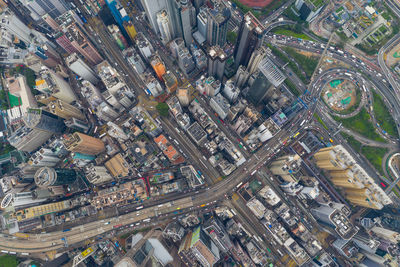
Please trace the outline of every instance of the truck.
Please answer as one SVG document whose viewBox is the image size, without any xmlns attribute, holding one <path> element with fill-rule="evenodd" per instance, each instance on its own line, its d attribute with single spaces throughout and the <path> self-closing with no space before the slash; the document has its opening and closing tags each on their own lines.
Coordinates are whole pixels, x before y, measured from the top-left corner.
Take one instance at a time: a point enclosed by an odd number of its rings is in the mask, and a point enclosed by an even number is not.
<svg viewBox="0 0 400 267">
<path fill-rule="evenodd" d="M 67 232 L 71 230 L 72 229 L 65 229 L 61 232 Z"/>
<path fill-rule="evenodd" d="M 339 50 L 336 51 L 342 55 L 345 53 L 343 52 L 345 51 Z"/>
</svg>

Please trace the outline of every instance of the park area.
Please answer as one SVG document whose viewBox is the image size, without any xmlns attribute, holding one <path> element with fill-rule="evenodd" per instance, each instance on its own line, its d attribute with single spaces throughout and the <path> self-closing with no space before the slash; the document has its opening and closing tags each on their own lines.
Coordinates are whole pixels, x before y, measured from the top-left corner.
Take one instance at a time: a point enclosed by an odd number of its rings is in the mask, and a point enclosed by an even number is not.
<svg viewBox="0 0 400 267">
<path fill-rule="evenodd" d="M 347 110 L 356 105 L 357 101 L 357 89 L 354 83 L 347 79 L 336 79 L 327 83 L 323 89 L 322 94 L 322 98 L 329 108 L 336 112 L 341 112 Z"/>
<path fill-rule="evenodd" d="M 375 130 L 374 126 L 372 123 L 370 116 L 365 108 L 362 108 L 358 114 L 349 118 L 341 118 L 337 116 L 333 116 L 333 117 L 336 121 L 341 122 L 344 127 L 358 133 L 363 136 L 371 140 L 372 140 L 380 142 L 385 142 L 385 139 L 380 136 Z"/>
<path fill-rule="evenodd" d="M 380 127 L 390 135 L 394 137 L 397 137 L 398 135 L 395 121 L 394 120 L 389 109 L 387 107 L 381 95 L 380 95 L 375 92 L 373 92 L 373 108 L 375 117 L 377 122 L 379 123 Z"/>
<path fill-rule="evenodd" d="M 249 7 L 256 8 L 262 8 L 269 5 L 270 3 L 274 1 L 275 0 L 239 0 L 239 2 Z"/>
<path fill-rule="evenodd" d="M 385 155 L 388 151 L 388 149 L 386 148 L 375 147 L 367 146 L 363 145 L 353 137 L 343 132 L 340 134 L 346 139 L 348 144 L 354 149 L 356 153 L 359 153 L 366 157 L 368 161 L 372 164 L 377 171 L 383 175 L 384 173 L 382 166 L 382 161 Z"/>
</svg>

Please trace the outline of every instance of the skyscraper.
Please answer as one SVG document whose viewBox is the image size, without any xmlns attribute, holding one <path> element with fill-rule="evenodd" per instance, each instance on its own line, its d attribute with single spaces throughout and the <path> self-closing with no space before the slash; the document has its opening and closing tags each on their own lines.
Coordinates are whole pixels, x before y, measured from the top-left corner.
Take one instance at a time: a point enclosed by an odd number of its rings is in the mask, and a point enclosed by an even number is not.
<svg viewBox="0 0 400 267">
<path fill-rule="evenodd" d="M 17 37 L 24 42 L 28 44 L 31 42 L 32 36 L 31 38 L 32 30 L 27 26 L 13 13 L 9 10 L 7 9 L 1 13 L 0 14 L 0 27 L 6 29 L 7 33 L 11 34 Z"/>
<path fill-rule="evenodd" d="M 67 120 L 73 118 L 84 120 L 86 119 L 84 115 L 78 108 L 63 101 L 59 99 L 52 101 L 47 105 L 48 108 L 51 113 L 60 117 Z"/>
<path fill-rule="evenodd" d="M 115 20 L 119 26 L 122 32 L 125 36 L 128 36 L 126 29 L 125 31 L 124 22 L 130 21 L 130 19 L 125 10 L 119 1 L 120 0 L 105 0 L 105 1 Z"/>
<path fill-rule="evenodd" d="M 348 207 L 343 204 L 339 203 L 334 203 L 324 203 L 320 206 L 316 208 L 311 209 L 311 212 L 316 219 L 324 225 L 329 227 L 333 229 L 336 234 L 341 238 L 347 240 L 351 239 L 358 232 L 358 228 L 354 226 L 348 218 L 351 213 L 351 211 Z"/>
<path fill-rule="evenodd" d="M 252 52 L 252 53 L 246 69 L 246 70 L 250 76 L 252 74 L 258 69 L 258 67 L 260 63 L 266 55 L 266 51 L 264 47 L 260 47 L 256 49 Z"/>
<path fill-rule="evenodd" d="M 228 28 L 228 22 L 231 16 L 230 10 L 227 8 L 223 8 L 219 10 L 213 9 L 207 9 L 207 34 L 206 38 L 208 43 L 210 46 L 217 45 L 221 47 L 225 46 Z"/>
<path fill-rule="evenodd" d="M 197 260 L 203 266 L 211 267 L 220 260 L 220 252 L 218 248 L 208 235 L 207 235 L 202 231 L 200 226 L 193 230 L 193 232 L 189 232 L 182 241 L 178 251 L 178 254 L 186 265 L 195 265 Z"/>
<path fill-rule="evenodd" d="M 255 72 L 251 77 L 255 76 L 255 79 L 251 85 L 249 90 L 248 93 L 249 100 L 255 104 L 257 104 L 264 100 L 268 90 L 271 86 L 271 84 L 265 75 L 260 71 L 259 72 Z"/>
<path fill-rule="evenodd" d="M 23 118 L 25 125 L 30 128 L 33 129 L 54 134 L 55 133 L 63 133 L 66 127 L 61 118 L 51 113 L 46 111 L 39 108 L 29 108 Z"/>
<path fill-rule="evenodd" d="M 391 199 L 388 196 L 376 183 L 361 166 L 359 166 L 349 152 L 342 145 L 338 145 L 320 149 L 314 156 L 318 167 L 329 172 L 331 180 L 334 185 L 343 189 L 344 190 L 346 199 L 358 206 L 375 209 L 382 209 L 384 206 L 392 203 Z"/>
<path fill-rule="evenodd" d="M 26 152 L 32 152 L 39 148 L 39 147 L 51 137 L 53 133 L 29 128 L 30 127 L 24 126 L 18 129 L 9 136 L 8 139 L 9 143 L 18 150 Z"/>
<path fill-rule="evenodd" d="M 183 106 L 188 106 L 190 102 L 190 98 L 189 89 L 185 88 L 179 88 L 177 91 L 176 95 L 179 100 L 180 104 Z"/>
<path fill-rule="evenodd" d="M 33 19 L 35 20 L 39 20 L 43 15 L 48 14 L 53 18 L 55 18 L 59 16 L 68 10 L 66 3 L 62 0 L 21 0 L 21 3 L 30 10 L 31 14 L 30 14 Z"/>
<path fill-rule="evenodd" d="M 286 78 L 282 71 L 268 58 L 264 58 L 258 65 L 258 69 L 262 72 L 269 81 L 271 83 L 276 87 L 280 86 L 284 81 Z"/>
<path fill-rule="evenodd" d="M 95 72 L 79 57 L 77 53 L 73 53 L 66 58 L 66 63 L 69 69 L 71 69 L 74 73 L 78 75 L 84 79 L 89 81 L 94 84 L 98 84 L 99 80 Z"/>
<path fill-rule="evenodd" d="M 156 15 L 163 10 L 167 9 L 167 1 L 171 1 L 169 0 L 141 0 L 143 6 L 145 10 L 146 14 L 151 26 L 156 33 L 160 33 L 160 31 L 157 24 L 157 20 Z"/>
<path fill-rule="evenodd" d="M 35 82 L 35 88 L 45 94 L 53 96 L 66 102 L 71 103 L 76 100 L 76 96 L 71 87 L 63 78 L 51 70 L 46 68 L 41 70 Z"/>
<path fill-rule="evenodd" d="M 81 23 L 79 18 L 74 11 L 68 11 L 62 15 L 57 18 L 56 21 L 60 26 L 62 30 L 55 35 L 56 42 L 68 53 L 76 52 L 81 54 L 88 62 L 94 65 L 100 63 L 102 60 L 102 58 L 96 49 L 93 45 L 88 39 L 81 28 Z"/>
<path fill-rule="evenodd" d="M 221 47 L 217 46 L 213 46 L 209 49 L 208 54 L 208 75 L 216 77 L 218 80 L 222 80 L 224 74 L 225 66 L 226 61 L 227 57 L 225 53 Z"/>
<path fill-rule="evenodd" d="M 76 179 L 76 175 L 77 177 L 76 171 L 72 169 L 67 169 L 55 168 L 57 169 L 46 167 L 42 167 L 36 171 L 34 178 L 37 186 L 42 187 L 54 186 L 63 185 L 67 185 L 73 183 Z"/>
<path fill-rule="evenodd" d="M 167 0 L 168 13 L 170 18 L 171 28 L 172 28 L 173 38 L 184 38 L 186 46 L 190 45 L 192 41 L 192 37 L 191 30 L 192 32 L 191 21 L 191 8 L 192 6 L 189 0 Z"/>
<path fill-rule="evenodd" d="M 251 12 L 245 13 L 245 15 L 240 27 L 239 34 L 234 54 L 235 54 L 235 61 L 236 69 L 240 65 L 247 66 L 247 65 L 254 50 L 260 46 L 265 30 L 265 28 Z"/>
<path fill-rule="evenodd" d="M 286 155 L 278 158 L 271 163 L 270 168 L 271 172 L 275 175 L 277 175 L 281 176 L 284 181 L 289 182 L 296 182 L 299 180 L 294 175 L 300 170 L 302 161 L 300 157 L 301 156 L 295 155 Z"/>
<path fill-rule="evenodd" d="M 105 145 L 100 139 L 89 136 L 88 135 L 77 132 L 75 132 L 75 133 L 64 136 L 64 144 L 67 150 L 74 152 L 78 152 L 80 153 L 92 155 L 96 155 L 104 151 L 105 149 Z"/>
<path fill-rule="evenodd" d="M 87 166 L 85 170 L 86 177 L 89 182 L 96 185 L 102 184 L 110 181 L 114 179 L 112 177 L 104 166 L 95 166 L 92 164 L 88 166 Z"/>
<path fill-rule="evenodd" d="M 157 13 L 157 23 L 160 31 L 160 35 L 163 42 L 165 44 L 172 40 L 172 37 L 171 28 L 167 12 L 166 10 L 162 10 L 161 12 Z"/>
</svg>

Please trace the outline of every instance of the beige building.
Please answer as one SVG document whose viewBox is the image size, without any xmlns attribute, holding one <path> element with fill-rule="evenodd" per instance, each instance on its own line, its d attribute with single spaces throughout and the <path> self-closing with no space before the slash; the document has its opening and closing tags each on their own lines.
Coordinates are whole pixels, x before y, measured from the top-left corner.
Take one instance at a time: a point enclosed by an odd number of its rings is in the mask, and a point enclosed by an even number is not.
<svg viewBox="0 0 400 267">
<path fill-rule="evenodd" d="M 57 74 L 53 70 L 48 69 L 41 70 L 37 79 L 35 83 L 36 89 L 43 93 L 51 95 L 68 103 L 71 103 L 77 99 L 76 96 L 68 82 L 65 81 L 61 76 Z"/>
<path fill-rule="evenodd" d="M 88 135 L 77 132 L 75 132 L 75 133 L 64 136 L 64 144 L 67 150 L 74 152 L 78 152 L 80 153 L 92 155 L 96 155 L 104 151 L 105 149 L 105 145 L 100 139 L 89 136 Z"/>
<path fill-rule="evenodd" d="M 189 89 L 185 88 L 179 88 L 177 91 L 176 95 L 179 101 L 182 106 L 188 106 L 190 102 L 190 98 Z"/>
<path fill-rule="evenodd" d="M 344 170 L 356 163 L 351 155 L 341 146 L 333 146 L 320 149 L 314 156 L 317 166 L 322 169 L 331 171 L 332 170 Z"/>
<path fill-rule="evenodd" d="M 82 120 L 85 120 L 85 117 L 83 113 L 76 107 L 70 104 L 69 104 L 62 100 L 61 101 L 60 99 L 49 102 L 47 106 L 50 112 L 64 119 L 69 119 L 74 118 Z"/>
<path fill-rule="evenodd" d="M 386 205 L 391 204 L 392 202 L 385 192 L 377 185 L 375 180 L 369 176 L 365 170 L 358 165 L 348 151 L 344 149 L 341 145 L 334 146 L 321 149 L 314 155 L 315 160 L 318 167 L 328 172 L 330 176 L 332 183 L 344 191 L 346 199 L 355 205 L 375 209 L 381 209 Z"/>
<path fill-rule="evenodd" d="M 112 175 L 113 177 L 117 178 L 124 177 L 128 176 L 129 172 L 129 166 L 127 162 L 125 160 L 119 152 L 117 155 L 116 155 L 105 163 L 105 166 L 109 171 Z"/>
</svg>

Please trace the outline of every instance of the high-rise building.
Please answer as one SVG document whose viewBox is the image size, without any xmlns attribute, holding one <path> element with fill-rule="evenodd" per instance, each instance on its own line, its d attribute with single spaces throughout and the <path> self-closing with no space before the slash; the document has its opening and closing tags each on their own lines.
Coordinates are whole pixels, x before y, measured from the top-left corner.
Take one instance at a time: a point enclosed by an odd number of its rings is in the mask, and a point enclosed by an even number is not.
<svg viewBox="0 0 400 267">
<path fill-rule="evenodd" d="M 207 8 L 208 7 L 204 6 L 200 8 L 200 10 L 197 15 L 197 25 L 198 31 L 202 36 L 205 40 L 207 37 Z"/>
<path fill-rule="evenodd" d="M 96 115 L 101 119 L 105 121 L 112 121 L 116 119 L 119 115 L 118 112 L 113 109 L 108 103 L 104 102 L 101 102 L 97 107 L 96 111 Z"/>
<path fill-rule="evenodd" d="M 257 70 L 260 63 L 265 57 L 266 55 L 266 51 L 264 47 L 257 47 L 259 48 L 255 49 L 251 55 L 250 59 L 247 66 L 246 70 L 250 76 L 252 74 Z"/>
<path fill-rule="evenodd" d="M 71 119 L 65 120 L 64 121 L 65 125 L 69 128 L 85 133 L 89 130 L 89 126 L 87 122 L 85 121 L 80 120 L 73 117 Z"/>
<path fill-rule="evenodd" d="M 94 166 L 93 164 L 89 164 L 91 165 L 86 166 L 85 171 L 85 176 L 90 183 L 97 185 L 101 184 L 106 183 L 113 180 L 113 178 L 112 177 L 104 166 Z"/>
<path fill-rule="evenodd" d="M 264 27 L 253 14 L 252 12 L 246 13 L 242 22 L 239 30 L 239 34 L 237 42 L 235 49 L 235 61 L 236 69 L 240 65 L 246 66 L 249 62 L 250 58 L 257 47 L 258 48 L 261 44 L 262 38 L 266 29 Z M 255 66 L 254 72 L 257 66 Z"/>
<path fill-rule="evenodd" d="M 221 88 L 221 83 L 220 81 L 215 79 L 213 76 L 208 76 L 210 77 L 206 78 L 203 76 L 201 76 L 196 82 L 196 89 L 199 90 L 200 93 L 203 94 L 210 96 L 214 96 L 219 93 L 219 92 Z"/>
<path fill-rule="evenodd" d="M 216 77 L 218 80 L 222 80 L 224 75 L 225 65 L 227 57 L 224 51 L 221 47 L 217 46 L 211 46 L 208 52 L 208 75 Z"/>
<path fill-rule="evenodd" d="M 192 29 L 191 14 L 191 10 L 192 6 L 190 1 L 188 0 L 182 0 L 180 1 L 181 7 L 181 22 L 182 26 L 183 38 L 185 41 L 186 46 L 189 47 L 192 42 L 193 38 L 192 37 Z"/>
<path fill-rule="evenodd" d="M 33 154 L 32 155 L 28 162 L 29 165 L 36 167 L 53 167 L 61 160 L 56 153 L 50 150 L 50 149 L 43 148 L 38 151 L 37 151 Z"/>
<path fill-rule="evenodd" d="M 218 94 L 212 97 L 211 98 L 209 104 L 212 109 L 217 113 L 220 118 L 225 119 L 227 116 L 229 112 L 230 106 L 229 102 L 220 94 Z"/>
<path fill-rule="evenodd" d="M 388 195 L 383 191 L 381 187 L 377 185 L 373 178 L 370 177 L 365 170 L 358 165 L 348 151 L 341 145 L 334 146 L 320 149 L 314 156 L 317 166 L 322 169 L 329 172 L 333 183 L 344 190 L 346 199 L 347 199 L 355 205 L 375 209 L 382 209 L 386 205 L 391 204 L 392 202 Z"/>
<path fill-rule="evenodd" d="M 271 171 L 274 175 L 279 175 L 284 180 L 287 182 L 298 182 L 298 177 L 295 177 L 295 175 L 301 168 L 301 161 L 302 163 L 301 157 L 296 154 L 297 155 L 288 155 L 282 156 L 273 161 L 269 167 Z"/>
<path fill-rule="evenodd" d="M 162 77 L 163 80 L 165 84 L 166 88 L 168 92 L 168 93 L 172 93 L 176 91 L 178 84 L 177 79 L 173 73 L 169 71 L 167 71 Z"/>
<path fill-rule="evenodd" d="M 52 30 L 56 31 L 60 31 L 61 29 L 59 25 L 56 21 L 57 20 L 53 19 L 50 15 L 46 13 L 46 14 L 43 15 L 42 18 L 50 27 Z"/>
<path fill-rule="evenodd" d="M 86 119 L 84 115 L 78 108 L 59 99 L 58 100 L 52 101 L 47 105 L 49 111 L 55 115 L 67 120 L 73 118 L 84 120 Z"/>
<path fill-rule="evenodd" d="M 107 5 L 109 9 L 115 20 L 119 26 L 124 35 L 127 36 L 127 33 L 124 26 L 124 22 L 126 22 L 130 21 L 130 19 L 126 11 L 122 5 L 121 4 L 119 0 L 105 0 L 105 2 Z"/>
<path fill-rule="evenodd" d="M 75 133 L 64 136 L 64 144 L 67 150 L 74 152 L 77 152 L 90 155 L 96 155 L 104 151 L 105 149 L 105 145 L 100 139 L 89 136 L 88 135 L 77 132 L 75 132 Z"/>
<path fill-rule="evenodd" d="M 39 90 L 45 94 L 53 96 L 66 102 L 71 103 L 76 100 L 76 96 L 73 91 L 70 85 L 60 76 L 51 70 L 46 68 L 41 70 L 36 80 L 35 85 L 35 89 Z"/>
<path fill-rule="evenodd" d="M 165 66 L 158 54 L 156 54 L 152 56 L 150 60 L 150 63 L 154 70 L 159 80 L 163 80 L 162 77 L 166 72 Z"/>
<path fill-rule="evenodd" d="M 207 64 L 207 57 L 205 53 L 198 47 L 194 44 L 191 44 L 190 49 L 190 51 L 193 56 L 196 66 L 199 70 L 203 70 L 206 68 Z"/>
<path fill-rule="evenodd" d="M 214 266 L 214 264 L 218 262 L 220 258 L 220 252 L 218 248 L 208 235 L 207 235 L 202 231 L 200 226 L 193 230 L 193 232 L 189 232 L 182 241 L 178 251 L 178 254 L 181 258 L 184 263 L 188 266 L 195 266 L 196 262 L 200 262 L 201 266 L 210 267 Z"/>
<path fill-rule="evenodd" d="M 167 0 L 168 13 L 170 17 L 170 21 L 173 35 L 173 38 L 183 38 L 188 47 L 192 42 L 192 30 L 191 13 L 192 3 L 188 0 Z"/>
<path fill-rule="evenodd" d="M 268 58 L 264 57 L 260 62 L 258 65 L 258 69 L 263 73 L 270 83 L 276 87 L 280 86 L 284 81 L 286 78 L 282 71 Z"/>
<path fill-rule="evenodd" d="M 229 79 L 225 84 L 223 91 L 225 97 L 232 103 L 236 101 L 239 95 L 240 91 L 238 87 L 236 87 L 232 79 Z"/>
<path fill-rule="evenodd" d="M 132 21 L 128 20 L 130 21 L 124 21 L 124 23 L 123 24 L 126 31 L 132 43 L 133 42 L 134 42 L 136 35 L 137 37 L 137 32 L 132 22 Z"/>
<path fill-rule="evenodd" d="M 373 226 L 371 229 L 372 232 L 377 236 L 392 243 L 397 244 L 399 241 L 400 243 L 400 233 L 378 226 Z"/>
<path fill-rule="evenodd" d="M 212 46 L 217 45 L 221 47 L 225 47 L 228 28 L 228 22 L 231 16 L 230 10 L 227 8 L 223 8 L 219 10 L 213 9 L 207 9 L 207 34 L 206 38 L 209 45 Z"/>
<path fill-rule="evenodd" d="M 262 100 L 263 101 L 269 89 L 272 85 L 271 84 L 265 75 L 260 71 L 259 72 L 255 72 L 252 76 L 253 77 L 254 75 L 255 79 L 251 85 L 249 90 L 248 92 L 248 96 L 249 100 L 255 104 L 259 104 Z"/>
<path fill-rule="evenodd" d="M 32 152 L 39 148 L 42 144 L 46 142 L 54 134 L 50 132 L 33 129 L 26 126 L 23 126 L 18 129 L 9 136 L 8 139 L 9 143 L 18 150 L 26 152 Z"/>
<path fill-rule="evenodd" d="M 40 20 L 40 19 L 43 15 L 48 14 L 54 19 L 62 14 L 68 10 L 66 3 L 62 0 L 21 0 L 21 2 L 24 6 L 28 8 L 31 13 L 31 17 L 35 20 Z"/>
<path fill-rule="evenodd" d="M 180 104 L 183 106 L 188 106 L 190 102 L 189 88 L 179 88 L 177 91 L 176 95 L 179 100 Z"/>
<path fill-rule="evenodd" d="M 119 48 L 122 50 L 126 49 L 128 46 L 128 44 L 125 38 L 121 32 L 117 25 L 112 24 L 112 25 L 107 26 L 107 28 L 110 33 L 116 42 Z"/>
<path fill-rule="evenodd" d="M 144 33 L 139 32 L 137 35 L 137 38 L 135 38 L 136 44 L 139 49 L 140 52 L 144 59 L 146 59 L 150 58 L 154 51 L 154 49 L 151 44 L 146 38 L 143 34 Z"/>
<path fill-rule="evenodd" d="M 89 41 L 81 27 L 82 23 L 81 23 L 79 18 L 74 11 L 68 11 L 56 19 L 62 30 L 57 33 L 54 37 L 56 41 L 67 53 L 71 53 L 76 52 L 81 54 L 89 63 L 94 65 L 99 63 L 103 60 L 99 53 L 90 41 Z"/>
<path fill-rule="evenodd" d="M 162 10 L 161 12 L 157 13 L 157 21 L 158 27 L 160 31 L 160 35 L 163 42 L 165 44 L 171 41 L 172 39 L 172 34 L 171 32 L 169 18 L 166 10 Z"/>
<path fill-rule="evenodd" d="M 0 14 L 0 24 L 1 28 L 4 28 L 10 34 L 16 37 L 20 40 L 21 40 L 27 44 L 31 43 L 32 37 L 32 30 L 26 25 L 13 13 L 8 9 L 7 9 L 1 13 Z M 19 40 L 14 40 L 17 41 Z"/>
<path fill-rule="evenodd" d="M 239 66 L 239 67 L 236 73 L 234 78 L 235 82 L 235 85 L 239 88 L 241 88 L 246 84 L 249 77 L 249 73 L 246 70 L 244 66 Z"/>
<path fill-rule="evenodd" d="M 66 58 L 66 63 L 69 69 L 71 69 L 74 73 L 78 75 L 84 79 L 89 81 L 94 84 L 98 84 L 99 80 L 95 72 L 79 57 L 77 53 L 73 53 Z"/>
<path fill-rule="evenodd" d="M 180 0 L 166 0 L 167 7 L 168 13 L 170 20 L 172 34 L 173 38 L 183 38 L 182 20 L 181 17 L 181 7 Z"/>
<path fill-rule="evenodd" d="M 121 109 L 119 101 L 121 92 L 125 95 L 129 95 L 133 97 L 133 93 L 129 87 L 126 84 L 123 78 L 116 69 L 111 66 L 108 61 L 104 61 L 96 66 L 98 74 L 108 91 L 104 91 L 102 95 L 107 101 L 111 101 L 108 103 L 114 106 L 118 105 L 117 109 Z"/>
<path fill-rule="evenodd" d="M 148 93 L 155 97 L 159 96 L 160 94 L 164 92 L 164 90 L 161 85 L 159 81 L 150 73 L 143 73 L 142 78 L 143 81 L 146 86 L 146 89 L 147 93 Z"/>
<path fill-rule="evenodd" d="M 67 185 L 72 183 L 76 180 L 77 176 L 77 174 L 75 170 L 71 169 L 67 169 L 55 168 L 57 169 L 46 167 L 42 167 L 36 171 L 34 178 L 37 186 L 42 187 L 54 186 L 63 185 Z"/>
<path fill-rule="evenodd" d="M 348 207 L 343 204 L 339 203 L 323 203 L 320 207 L 311 209 L 311 212 L 316 219 L 324 225 L 329 227 L 333 229 L 338 236 L 343 239 L 348 240 L 352 238 L 358 232 L 358 228 L 354 226 L 348 218 L 351 213 L 351 211 Z"/>
<path fill-rule="evenodd" d="M 62 118 L 39 108 L 29 108 L 23 118 L 25 125 L 30 128 L 44 132 L 48 132 L 53 134 L 58 133 L 63 133 L 66 127 L 63 122 Z"/>
<path fill-rule="evenodd" d="M 145 10 L 146 14 L 151 26 L 156 33 L 160 33 L 157 23 L 157 19 L 156 15 L 163 10 L 167 9 L 167 0 L 141 0 L 143 6 Z"/>
<path fill-rule="evenodd" d="M 189 50 L 185 47 L 178 49 L 178 64 L 181 70 L 187 75 L 191 73 L 195 68 L 195 64 L 192 56 L 189 52 Z"/>
<path fill-rule="evenodd" d="M 201 6 L 202 8 L 203 4 L 204 6 L 205 0 L 193 0 L 193 4 L 195 8 L 197 13 L 199 12 Z"/>
<path fill-rule="evenodd" d="M 125 49 L 124 52 L 123 52 L 127 60 L 136 71 L 140 74 L 144 73 L 145 69 L 146 71 L 146 66 L 138 53 L 135 52 L 135 49 L 131 48 L 127 48 L 129 49 Z"/>
</svg>

